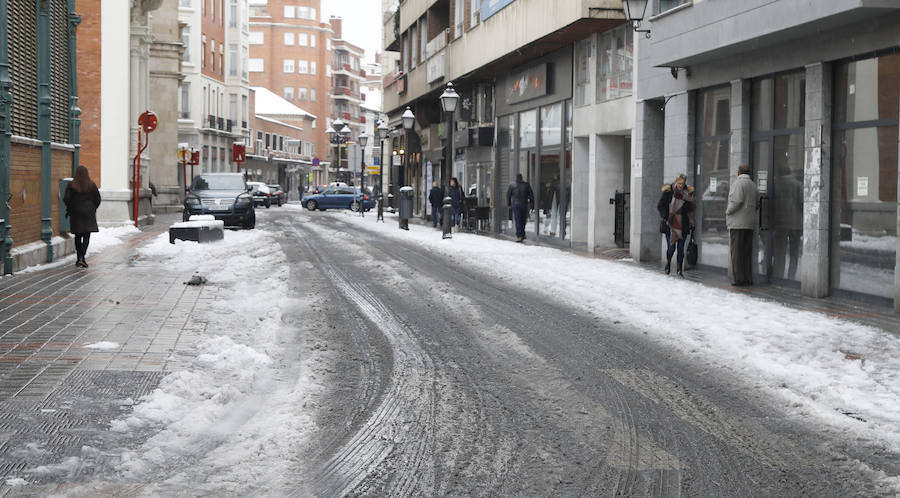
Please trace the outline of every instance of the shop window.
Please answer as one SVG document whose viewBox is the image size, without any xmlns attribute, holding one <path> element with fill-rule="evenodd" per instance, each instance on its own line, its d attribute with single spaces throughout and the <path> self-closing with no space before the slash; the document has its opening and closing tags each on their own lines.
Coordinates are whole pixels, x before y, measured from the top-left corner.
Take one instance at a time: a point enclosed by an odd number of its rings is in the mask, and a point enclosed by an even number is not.
<svg viewBox="0 0 900 498">
<path fill-rule="evenodd" d="M 720 267 L 727 267 L 729 259 L 729 237 L 725 222 L 725 211 L 731 175 L 729 167 L 730 119 L 730 105 L 731 87 L 727 86 L 702 90 L 697 93 L 696 108 L 695 158 L 697 166 L 695 184 L 695 193 L 698 197 L 698 210 L 695 220 L 698 225 L 701 264 Z M 664 182 L 672 182 L 674 178 L 664 178 Z"/>
<path fill-rule="evenodd" d="M 898 110 L 900 105 L 900 53 L 836 64 L 834 84 L 834 134 L 832 150 L 832 215 L 831 284 L 833 288 L 887 297 L 893 297 L 897 241 Z"/>
<path fill-rule="evenodd" d="M 633 31 L 624 25 L 607 32 L 599 37 L 597 51 L 598 57 L 597 66 L 596 91 L 597 103 L 632 95 L 633 77 Z"/>
<path fill-rule="evenodd" d="M 589 38 L 576 43 L 575 64 L 575 106 L 591 105 L 593 101 L 588 94 L 591 77 L 590 65 L 591 49 L 593 42 L 593 38 Z"/>
</svg>

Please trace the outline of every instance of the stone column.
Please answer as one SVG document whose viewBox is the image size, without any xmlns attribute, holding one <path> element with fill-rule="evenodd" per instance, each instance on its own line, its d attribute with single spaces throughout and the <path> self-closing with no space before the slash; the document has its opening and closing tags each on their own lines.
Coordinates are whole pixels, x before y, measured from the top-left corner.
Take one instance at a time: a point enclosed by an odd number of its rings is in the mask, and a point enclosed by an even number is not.
<svg viewBox="0 0 900 498">
<path fill-rule="evenodd" d="M 660 186 L 663 180 L 664 136 L 664 113 L 661 100 L 637 101 L 632 144 L 634 149 L 631 173 L 631 197 L 632 201 L 630 247 L 632 257 L 637 261 L 659 261 L 661 257 L 661 249 L 659 227 L 659 217 L 656 209 Z"/>
<path fill-rule="evenodd" d="M 830 191 L 831 181 L 831 140 L 832 66 L 827 63 L 814 63 L 806 66 L 806 99 L 805 124 L 803 243 L 801 266 L 801 290 L 804 295 L 815 297 L 823 297 L 829 294 L 830 287 L 829 251 L 830 235 L 831 199 Z"/>
<path fill-rule="evenodd" d="M 153 40 L 149 49 L 149 80 L 153 91 L 149 97 L 150 109 L 155 112 L 159 120 L 159 127 L 151 136 L 152 145 L 148 149 L 151 162 L 156 166 L 148 171 L 147 178 L 154 185 L 156 196 L 152 198 L 152 213 L 177 212 L 182 211 L 183 190 L 180 185 L 183 180 L 178 174 L 178 159 L 176 153 L 178 142 L 179 97 L 181 82 L 185 75 L 179 71 L 183 50 L 178 15 L 178 0 L 164 0 L 162 7 L 151 14 L 151 25 Z"/>
<path fill-rule="evenodd" d="M 589 252 L 593 251 L 588 238 L 592 202 L 591 189 L 593 174 L 595 166 L 594 159 L 590 152 L 590 143 L 594 138 L 590 137 L 574 137 L 572 154 L 573 168 L 573 175 L 571 193 L 572 224 L 567 229 L 570 234 L 574 247 L 579 247 L 582 243 Z M 505 189 L 502 204 L 506 206 Z"/>
<path fill-rule="evenodd" d="M 665 106 L 664 143 L 664 163 L 662 183 L 670 183 L 678 174 L 685 174 L 689 180 L 689 184 L 694 183 L 690 180 L 694 171 L 693 165 L 695 128 L 694 124 L 695 104 L 695 98 L 694 93 L 684 92 L 667 97 L 667 102 Z"/>
</svg>

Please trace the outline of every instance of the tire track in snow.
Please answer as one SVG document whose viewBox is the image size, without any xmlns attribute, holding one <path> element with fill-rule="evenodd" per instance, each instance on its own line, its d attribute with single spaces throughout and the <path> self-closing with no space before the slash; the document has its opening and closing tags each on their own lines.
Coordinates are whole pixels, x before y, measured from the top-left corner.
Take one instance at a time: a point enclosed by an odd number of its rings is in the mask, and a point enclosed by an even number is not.
<svg viewBox="0 0 900 498">
<path fill-rule="evenodd" d="M 341 496 L 351 493 L 390 456 L 399 445 L 413 444 L 413 457 L 394 469 L 392 494 L 412 494 L 414 490 L 431 487 L 428 483 L 419 482 L 428 459 L 426 453 L 432 445 L 432 434 L 425 429 L 430 426 L 435 400 L 431 387 L 434 369 L 432 359 L 425 352 L 409 328 L 367 288 L 355 282 L 349 274 L 324 259 L 295 225 L 289 229 L 297 240 L 306 245 L 309 252 L 316 260 L 317 266 L 328 278 L 332 286 L 385 336 L 391 346 L 393 357 L 393 370 L 380 402 L 363 425 L 325 464 L 312 483 L 312 491 L 321 496 Z"/>
</svg>

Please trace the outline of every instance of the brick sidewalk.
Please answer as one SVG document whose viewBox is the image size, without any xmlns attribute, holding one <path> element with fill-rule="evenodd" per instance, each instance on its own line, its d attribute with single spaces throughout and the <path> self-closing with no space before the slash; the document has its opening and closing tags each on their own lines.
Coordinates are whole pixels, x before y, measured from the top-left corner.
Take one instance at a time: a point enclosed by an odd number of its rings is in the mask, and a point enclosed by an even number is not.
<svg viewBox="0 0 900 498">
<path fill-rule="evenodd" d="M 192 316 L 192 311 L 215 298 L 215 287 L 183 285 L 190 275 L 168 272 L 156 265 L 143 265 L 132 256 L 135 248 L 166 231 L 171 221 L 165 217 L 143 231 L 100 253 L 88 254 L 89 269 L 81 269 L 68 265 L 0 278 L 0 478 L 21 474 L 23 470 L 39 464 L 57 462 L 80 451 L 119 414 L 122 401 L 128 398 L 136 400 L 157 386 L 164 373 L 183 368 L 189 356 L 181 357 L 178 352 L 192 349 L 207 324 Z M 38 442 L 46 453 L 36 460 L 12 454 L 29 442 Z M 90 349 L 85 346 L 105 340 L 119 345 L 113 349 Z M 0 496 L 12 492 L 0 479 Z"/>
</svg>

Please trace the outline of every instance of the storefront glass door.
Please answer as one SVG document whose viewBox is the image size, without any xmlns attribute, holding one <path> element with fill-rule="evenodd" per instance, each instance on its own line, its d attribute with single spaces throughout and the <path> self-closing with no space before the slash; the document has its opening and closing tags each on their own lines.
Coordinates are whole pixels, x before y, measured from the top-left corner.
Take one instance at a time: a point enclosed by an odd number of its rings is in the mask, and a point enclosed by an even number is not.
<svg viewBox="0 0 900 498">
<path fill-rule="evenodd" d="M 805 117 L 805 72 L 801 71 L 754 80 L 752 90 L 752 137 L 751 162 L 753 174 L 760 194 L 757 254 L 757 273 L 766 281 L 778 280 L 799 281 L 800 275 L 799 270 L 802 256 L 804 151 L 803 144 Z"/>
<path fill-rule="evenodd" d="M 562 233 L 560 220 L 561 210 L 561 187 L 560 168 L 562 137 L 562 105 L 559 103 L 548 106 L 541 107 L 541 134 L 540 179 L 537 194 L 541 221 L 539 231 L 540 236 L 555 237 Z"/>
<path fill-rule="evenodd" d="M 518 170 L 535 191 L 535 195 L 538 196 L 537 187 L 540 177 L 540 170 L 537 158 L 537 109 L 519 113 L 519 151 Z M 535 209 L 529 213 L 529 219 L 525 233 L 534 234 L 538 233 L 539 222 L 539 210 Z M 511 181 L 515 182 L 515 175 Z"/>
<path fill-rule="evenodd" d="M 728 267 L 729 257 L 729 236 L 725 222 L 725 211 L 731 173 L 729 166 L 730 122 L 730 103 L 731 91 L 730 87 L 718 87 L 699 91 L 697 102 L 697 126 L 695 150 L 697 156 L 695 195 L 699 195 L 697 210 L 695 217 L 698 233 L 695 237 L 700 249 L 700 264 L 724 268 Z M 673 178 L 664 178 L 664 182 L 672 182 Z"/>
</svg>

